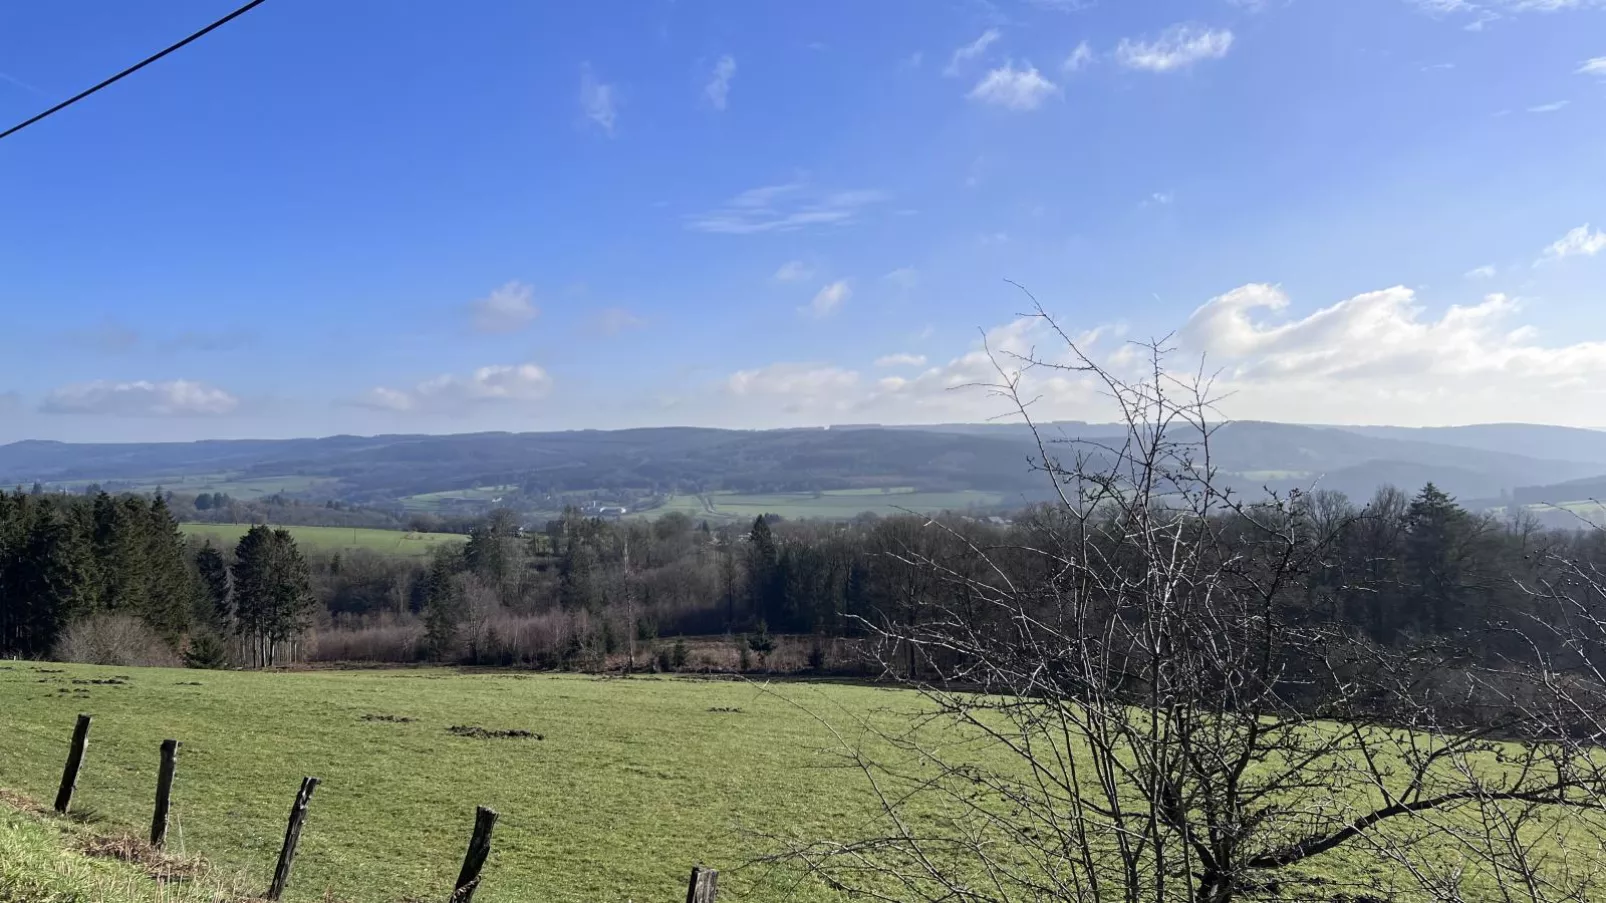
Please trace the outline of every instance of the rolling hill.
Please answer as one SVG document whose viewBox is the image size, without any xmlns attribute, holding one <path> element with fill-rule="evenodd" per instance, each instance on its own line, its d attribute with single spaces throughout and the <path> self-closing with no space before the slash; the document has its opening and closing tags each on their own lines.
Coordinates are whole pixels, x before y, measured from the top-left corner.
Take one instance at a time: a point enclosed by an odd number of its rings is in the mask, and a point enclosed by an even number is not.
<svg viewBox="0 0 1606 903">
<path fill-rule="evenodd" d="M 172 485 L 199 476 L 280 490 L 290 496 L 388 506 L 423 495 L 501 486 L 527 497 L 576 492 L 692 495 L 717 492 L 788 493 L 900 488 L 931 492 L 992 492 L 1015 498 L 1039 497 L 1047 484 L 1030 466 L 1038 449 L 1030 433 L 1019 424 L 954 424 L 917 427 L 861 426 L 761 431 L 668 428 L 532 433 L 493 433 L 125 444 L 84 444 L 26 441 L 0 446 L 0 485 L 80 486 L 93 481 L 112 486 Z M 1514 424 L 1420 430 L 1385 427 L 1320 427 L 1258 422 L 1230 423 L 1213 435 L 1213 463 L 1234 485 L 1246 490 L 1323 487 L 1363 497 L 1385 483 L 1413 489 L 1430 480 L 1461 498 L 1496 500 L 1522 487 L 1592 479 L 1606 474 L 1606 432 Z M 1098 445 L 1120 434 L 1112 425 L 1068 422 L 1043 425 L 1051 453 L 1067 460 L 1077 449 L 1098 454 Z M 481 493 L 487 505 L 502 491 Z"/>
</svg>

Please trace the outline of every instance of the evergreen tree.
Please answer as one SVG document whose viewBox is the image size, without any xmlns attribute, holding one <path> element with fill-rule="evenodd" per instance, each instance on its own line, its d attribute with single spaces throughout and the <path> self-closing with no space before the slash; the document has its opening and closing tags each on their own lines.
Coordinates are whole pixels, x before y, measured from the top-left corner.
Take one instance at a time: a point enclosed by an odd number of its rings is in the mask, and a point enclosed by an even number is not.
<svg viewBox="0 0 1606 903">
<path fill-rule="evenodd" d="M 295 641 L 308 626 L 313 602 L 310 572 L 289 531 L 258 525 L 248 531 L 236 548 L 234 575 L 234 602 L 237 629 L 248 641 L 252 656 L 257 664 L 265 666 L 275 664 L 283 645 Z"/>
<path fill-rule="evenodd" d="M 233 632 L 233 577 L 222 553 L 207 541 L 196 556 L 195 562 L 208 621 L 213 628 L 222 633 Z"/>
<path fill-rule="evenodd" d="M 1464 584 L 1467 544 L 1472 532 L 1470 515 L 1448 495 L 1430 482 L 1411 502 L 1406 514 L 1405 575 L 1420 603 L 1422 626 L 1436 634 L 1441 634 L 1464 625 L 1463 610 L 1466 604 Z"/>
<path fill-rule="evenodd" d="M 145 622 L 170 642 L 176 642 L 189 627 L 191 616 L 198 601 L 196 581 L 187 561 L 185 539 L 164 498 L 159 493 L 152 501 L 146 514 L 144 528 L 149 585 L 146 594 L 146 609 L 141 613 Z"/>
<path fill-rule="evenodd" d="M 447 550 L 439 550 L 435 556 L 425 583 L 424 615 L 426 630 L 425 641 L 428 655 L 435 660 L 443 660 L 451 656 L 457 645 L 458 628 L 462 618 L 462 602 L 455 579 L 460 564 L 455 554 Z"/>
<path fill-rule="evenodd" d="M 761 622 L 765 622 L 778 610 L 783 589 L 780 579 L 779 554 L 767 516 L 761 515 L 756 518 L 749 535 L 747 552 L 748 602 L 752 615 Z"/>
</svg>

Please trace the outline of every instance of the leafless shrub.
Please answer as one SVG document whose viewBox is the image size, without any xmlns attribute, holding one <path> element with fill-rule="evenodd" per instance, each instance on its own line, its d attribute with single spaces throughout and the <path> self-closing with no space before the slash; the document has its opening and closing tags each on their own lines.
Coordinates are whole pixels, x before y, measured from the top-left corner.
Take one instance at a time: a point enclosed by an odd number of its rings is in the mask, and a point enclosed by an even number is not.
<svg viewBox="0 0 1606 903">
<path fill-rule="evenodd" d="M 130 615 L 102 613 L 83 618 L 71 624 L 58 642 L 54 655 L 58 660 L 88 664 L 128 666 L 178 667 L 181 662 L 171 647 L 141 620 Z"/>
</svg>

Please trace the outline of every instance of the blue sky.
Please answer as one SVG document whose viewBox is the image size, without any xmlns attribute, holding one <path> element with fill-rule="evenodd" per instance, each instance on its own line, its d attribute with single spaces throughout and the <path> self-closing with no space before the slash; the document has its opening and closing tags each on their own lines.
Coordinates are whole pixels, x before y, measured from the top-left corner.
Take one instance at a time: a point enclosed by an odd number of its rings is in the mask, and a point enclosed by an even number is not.
<svg viewBox="0 0 1606 903">
<path fill-rule="evenodd" d="M 0 353 L 0 439 L 120 440 L 692 424 L 738 427 L 982 419 L 1005 411 L 983 392 L 951 389 L 990 374 L 979 348 L 1064 354 L 1006 279 L 1027 285 L 1091 357 L 1115 369 L 1131 365 L 1130 340 L 1175 332 L 1178 368 L 1217 372 L 1230 416 L 1317 422 L 1455 423 L 1514 420 L 1606 425 L 1606 67 L 1606 3 L 1599 0 L 952 0 L 773 2 L 415 3 L 273 0 L 210 37 L 0 144 L 0 306 L 9 339 Z M 8 5 L 0 10 L 0 118 L 16 122 L 230 10 L 230 1 Z M 1045 416 L 1099 419 L 1109 413 L 1085 383 L 1027 374 Z"/>
</svg>

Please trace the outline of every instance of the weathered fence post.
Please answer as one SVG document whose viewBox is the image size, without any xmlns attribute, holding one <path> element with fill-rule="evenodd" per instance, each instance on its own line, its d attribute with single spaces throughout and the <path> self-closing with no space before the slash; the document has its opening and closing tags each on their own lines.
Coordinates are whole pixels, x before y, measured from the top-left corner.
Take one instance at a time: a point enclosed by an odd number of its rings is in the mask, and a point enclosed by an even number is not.
<svg viewBox="0 0 1606 903">
<path fill-rule="evenodd" d="M 288 881 L 301 831 L 306 815 L 306 810 L 313 792 L 320 782 L 315 776 L 304 778 L 291 810 L 286 833 L 270 887 L 265 898 L 271 901 L 279 900 Z"/>
<path fill-rule="evenodd" d="M 687 903 L 715 903 L 717 894 L 717 870 L 697 866 L 693 868 L 687 894 Z"/>
<path fill-rule="evenodd" d="M 77 719 L 66 764 L 54 806 L 58 813 L 64 814 L 68 812 L 75 790 L 87 743 L 87 737 L 91 722 L 91 715 L 79 714 Z"/>
<path fill-rule="evenodd" d="M 150 844 L 157 849 L 164 847 L 167 831 L 172 787 L 176 766 L 176 756 L 180 743 L 174 739 L 167 739 L 162 742 L 160 749 L 160 763 L 152 825 L 150 835 Z"/>
<path fill-rule="evenodd" d="M 480 880 L 480 873 L 490 853 L 492 832 L 499 813 L 486 806 L 478 806 L 476 814 L 476 822 L 460 873 L 449 901 L 453 903 L 470 903 Z"/>
</svg>

